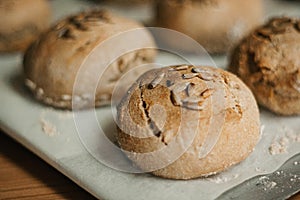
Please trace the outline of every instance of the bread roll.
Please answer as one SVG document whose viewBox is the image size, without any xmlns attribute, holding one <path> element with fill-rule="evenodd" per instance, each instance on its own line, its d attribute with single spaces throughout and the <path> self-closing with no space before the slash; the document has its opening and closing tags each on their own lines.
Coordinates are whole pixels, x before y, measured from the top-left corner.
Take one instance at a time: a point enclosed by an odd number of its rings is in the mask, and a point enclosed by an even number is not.
<svg viewBox="0 0 300 200">
<path fill-rule="evenodd" d="M 259 118 L 259 111 L 252 93 L 241 80 L 232 74 L 217 68 L 198 66 L 181 65 L 152 70 L 144 74 L 132 85 L 127 94 L 122 100 L 118 107 L 118 133 L 117 138 L 121 147 L 130 159 L 145 172 L 151 172 L 157 176 L 174 179 L 189 179 L 218 173 L 242 161 L 252 152 L 260 137 Z"/>
</svg>

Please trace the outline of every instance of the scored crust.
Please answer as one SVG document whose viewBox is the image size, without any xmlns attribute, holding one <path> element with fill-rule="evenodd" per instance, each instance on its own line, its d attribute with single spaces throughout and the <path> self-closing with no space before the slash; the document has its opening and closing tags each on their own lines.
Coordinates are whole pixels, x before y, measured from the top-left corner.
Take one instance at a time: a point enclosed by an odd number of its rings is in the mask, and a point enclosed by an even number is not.
<svg viewBox="0 0 300 200">
<path fill-rule="evenodd" d="M 0 52 L 25 51 L 28 46 L 44 31 L 49 27 L 51 11 L 49 3 L 45 0 L 21 0 L 23 1 L 15 0 L 1 0 L 0 3 Z"/>
<path fill-rule="evenodd" d="M 229 1 L 225 0 L 169 0 L 167 1 L 157 1 L 156 10 L 156 24 L 161 27 L 169 28 L 183 33 L 189 36 L 198 42 L 210 53 L 223 53 L 230 49 L 233 45 L 255 26 L 259 25 L 263 16 L 262 1 L 260 0 L 246 0 L 248 1 L 232 0 Z M 170 36 L 166 36 L 164 39 L 168 44 L 188 51 L 190 49 L 182 44 L 174 43 L 174 39 L 170 38 Z"/>
<path fill-rule="evenodd" d="M 276 113 L 284 115 L 300 114 L 300 50 L 299 46 L 300 40 L 300 20 L 284 17 L 273 18 L 263 26 L 259 27 L 243 40 L 235 49 L 232 54 L 229 69 L 240 77 L 250 88 L 253 92 L 258 102 L 258 103 Z"/>
<path fill-rule="evenodd" d="M 143 29 L 138 33 L 144 36 L 130 42 L 137 45 L 140 49 L 119 56 L 118 52 L 127 48 L 128 42 L 110 44 L 102 47 L 101 43 L 114 36 L 127 31 L 144 27 L 135 21 L 120 17 L 104 10 L 93 9 L 89 11 L 83 12 L 60 21 L 47 32 L 40 37 L 27 51 L 24 57 L 24 69 L 26 81 L 25 82 L 38 99 L 51 106 L 72 109 L 72 101 L 79 108 L 91 107 L 91 101 L 95 96 L 95 106 L 105 105 L 110 103 L 112 92 L 116 83 L 122 75 L 133 68 L 142 64 L 150 62 L 154 59 L 155 53 L 154 49 L 144 49 L 142 48 L 155 46 L 153 39 L 148 31 Z M 76 93 L 73 93 L 73 87 L 80 69 L 83 68 L 88 78 L 82 80 Z M 138 67 L 135 76 L 128 77 L 124 83 L 124 87 L 131 84 L 142 71 Z M 97 50 L 102 52 L 90 61 L 85 61 L 93 52 L 96 56 Z M 113 57 L 119 57 L 106 68 L 106 63 L 110 62 Z M 104 75 L 98 80 L 102 72 Z"/>
<path fill-rule="evenodd" d="M 230 166 L 238 163 L 246 158 L 252 151 L 259 139 L 259 112 L 254 98 L 250 90 L 235 76 L 218 68 L 182 65 L 152 70 L 142 75 L 131 87 L 117 108 L 118 114 L 118 132 L 117 136 L 118 142 L 129 158 L 144 171 L 151 172 L 155 175 L 167 178 L 178 179 L 187 179 L 210 175 L 224 170 Z"/>
</svg>

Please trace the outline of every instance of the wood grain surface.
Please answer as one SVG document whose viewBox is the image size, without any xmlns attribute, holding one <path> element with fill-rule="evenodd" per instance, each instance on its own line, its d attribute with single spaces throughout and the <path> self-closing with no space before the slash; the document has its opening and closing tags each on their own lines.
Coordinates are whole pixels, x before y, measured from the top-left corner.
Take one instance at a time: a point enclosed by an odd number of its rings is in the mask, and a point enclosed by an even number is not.
<svg viewBox="0 0 300 200">
<path fill-rule="evenodd" d="M 24 200 L 39 199 L 59 200 L 72 199 L 96 199 L 45 162 L 15 141 L 7 136 L 0 130 L 0 200 L 20 199 Z M 290 200 L 300 200 L 300 193 L 291 198 Z"/>
<path fill-rule="evenodd" d="M 0 131 L 0 200 L 17 199 L 49 199 L 53 200 L 60 199 L 96 199 L 74 183 L 38 157 L 10 138 Z"/>
</svg>

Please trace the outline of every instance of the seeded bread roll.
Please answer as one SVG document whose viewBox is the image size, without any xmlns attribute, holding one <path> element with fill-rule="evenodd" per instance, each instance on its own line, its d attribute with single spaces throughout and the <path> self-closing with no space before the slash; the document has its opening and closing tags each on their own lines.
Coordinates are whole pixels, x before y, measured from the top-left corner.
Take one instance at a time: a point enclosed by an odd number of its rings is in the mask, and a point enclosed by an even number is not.
<svg viewBox="0 0 300 200">
<path fill-rule="evenodd" d="M 135 21 L 124 18 L 103 10 L 91 10 L 93 11 L 84 12 L 69 17 L 59 22 L 46 33 L 41 36 L 28 50 L 25 55 L 24 60 L 25 83 L 34 94 L 37 99 L 47 104 L 55 107 L 72 109 L 72 100 L 73 104 L 76 108 L 84 108 L 93 106 L 93 102 L 97 106 L 106 105 L 110 103 L 113 90 L 117 82 L 122 75 L 132 69 L 138 66 L 152 61 L 155 56 L 155 51 L 151 49 L 143 49 L 155 46 L 153 39 L 149 32 L 145 29 L 141 29 L 143 26 Z M 127 90 L 132 83 L 144 70 L 137 68 L 132 75 L 127 77 L 121 85 Z M 126 34 L 130 30 L 137 30 L 130 34 Z M 123 54 L 124 51 L 131 51 Z"/>
<path fill-rule="evenodd" d="M 49 27 L 50 19 L 50 7 L 47 0 L 1 0 L 0 3 L 0 52 L 4 52 L 23 51 L 38 37 L 40 33 L 44 31 Z"/>
<path fill-rule="evenodd" d="M 122 100 L 117 109 L 118 113 L 118 132 L 117 136 L 118 142 L 129 158 L 145 172 L 151 172 L 155 175 L 173 179 L 189 179 L 218 173 L 243 160 L 251 153 L 259 139 L 260 134 L 259 127 L 259 112 L 254 98 L 251 92 L 240 79 L 228 72 L 215 68 L 209 67 L 181 65 L 152 70 L 145 73 L 134 83 Z"/>
<path fill-rule="evenodd" d="M 258 103 L 276 113 L 286 115 L 300 114 L 300 45 L 300 20 L 283 17 L 278 18 L 274 18 L 269 21 L 263 26 L 259 27 L 245 38 L 235 49 L 231 57 L 230 70 L 240 76 L 253 92 L 257 99 Z"/>
<path fill-rule="evenodd" d="M 244 1 L 236 0 L 170 0 L 166 1 L 157 1 L 156 10 L 156 22 L 158 26 L 173 29 L 183 33 L 191 37 L 201 44 L 209 53 L 224 53 L 249 31 L 260 23 L 263 16 L 262 1 L 260 0 L 248 0 Z M 185 45 L 176 43 L 171 37 L 165 37 L 167 43 L 184 50 L 190 50 Z"/>
</svg>

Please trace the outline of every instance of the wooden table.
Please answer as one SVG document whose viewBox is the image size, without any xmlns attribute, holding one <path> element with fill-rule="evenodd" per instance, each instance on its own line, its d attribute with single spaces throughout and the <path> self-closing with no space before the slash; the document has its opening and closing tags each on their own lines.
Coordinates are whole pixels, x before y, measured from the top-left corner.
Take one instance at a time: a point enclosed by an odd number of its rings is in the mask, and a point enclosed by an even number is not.
<svg viewBox="0 0 300 200">
<path fill-rule="evenodd" d="M 66 177 L 57 171 L 38 157 L 10 138 L 0 131 L 0 200 L 13 199 L 49 199 L 53 200 L 60 199 L 96 199 Z M 300 200 L 300 193 L 292 198 L 289 200 Z"/>
<path fill-rule="evenodd" d="M 9 199 L 49 199 L 53 200 L 60 199 L 96 199 L 74 183 L 38 157 L 10 138 L 0 131 L 0 200 Z"/>
</svg>

